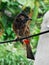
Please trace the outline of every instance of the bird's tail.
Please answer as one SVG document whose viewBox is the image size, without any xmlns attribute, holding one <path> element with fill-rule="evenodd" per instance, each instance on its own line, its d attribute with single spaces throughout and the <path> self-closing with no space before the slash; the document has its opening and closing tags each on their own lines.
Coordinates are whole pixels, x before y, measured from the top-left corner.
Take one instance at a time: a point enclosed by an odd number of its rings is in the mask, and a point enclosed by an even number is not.
<svg viewBox="0 0 49 65">
<path fill-rule="evenodd" d="M 26 46 L 27 58 L 35 60 L 34 55 L 31 48 L 30 44 L 30 40 L 26 39 L 22 41 L 26 44 Z"/>
<path fill-rule="evenodd" d="M 33 52 L 32 52 L 30 44 L 26 44 L 27 56 L 27 58 L 35 60 Z"/>
</svg>

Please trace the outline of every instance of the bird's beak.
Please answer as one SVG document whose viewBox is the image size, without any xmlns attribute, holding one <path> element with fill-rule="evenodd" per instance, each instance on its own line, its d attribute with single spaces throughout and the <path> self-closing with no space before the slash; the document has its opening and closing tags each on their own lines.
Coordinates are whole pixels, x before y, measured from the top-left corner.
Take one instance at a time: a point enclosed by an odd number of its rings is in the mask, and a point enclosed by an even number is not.
<svg viewBox="0 0 49 65">
<path fill-rule="evenodd" d="M 25 19 L 32 20 L 32 18 L 31 18 L 27 18 Z"/>
<path fill-rule="evenodd" d="M 32 20 L 32 18 L 29 18 L 29 20 Z"/>
</svg>

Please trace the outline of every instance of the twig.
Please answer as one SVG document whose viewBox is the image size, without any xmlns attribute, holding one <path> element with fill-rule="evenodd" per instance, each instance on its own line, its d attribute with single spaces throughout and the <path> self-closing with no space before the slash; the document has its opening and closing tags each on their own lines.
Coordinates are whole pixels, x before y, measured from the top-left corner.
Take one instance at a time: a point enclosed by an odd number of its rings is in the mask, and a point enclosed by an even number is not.
<svg viewBox="0 0 49 65">
<path fill-rule="evenodd" d="M 10 42 L 15 42 L 20 41 L 24 39 L 26 39 L 37 36 L 47 33 L 49 33 L 49 29 L 48 31 L 45 31 L 37 34 L 31 35 L 27 37 L 19 38 L 18 40 L 18 38 L 14 40 L 12 40 L 0 42 L 0 44 L 2 44 Z"/>
</svg>

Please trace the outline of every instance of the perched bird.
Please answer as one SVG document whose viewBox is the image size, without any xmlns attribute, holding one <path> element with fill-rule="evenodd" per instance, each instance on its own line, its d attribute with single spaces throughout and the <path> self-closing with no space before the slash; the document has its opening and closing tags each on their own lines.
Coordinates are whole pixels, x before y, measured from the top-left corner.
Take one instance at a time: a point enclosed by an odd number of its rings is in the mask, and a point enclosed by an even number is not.
<svg viewBox="0 0 49 65">
<path fill-rule="evenodd" d="M 25 37 L 30 35 L 30 22 L 32 14 L 30 14 L 31 12 L 30 11 L 30 7 L 26 7 L 21 13 L 17 15 L 13 23 L 13 29 L 17 36 L 17 38 Z M 30 43 L 30 39 L 24 39 L 20 41 L 21 43 L 26 45 L 27 57 L 27 58 L 35 60 L 33 59 L 35 59 L 33 53 L 31 49 Z"/>
</svg>

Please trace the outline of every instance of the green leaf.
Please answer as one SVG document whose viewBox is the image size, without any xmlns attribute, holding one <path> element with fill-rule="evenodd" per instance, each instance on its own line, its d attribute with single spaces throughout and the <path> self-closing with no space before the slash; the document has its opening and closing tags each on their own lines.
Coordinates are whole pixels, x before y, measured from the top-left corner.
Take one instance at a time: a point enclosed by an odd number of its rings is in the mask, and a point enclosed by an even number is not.
<svg viewBox="0 0 49 65">
<path fill-rule="evenodd" d="M 2 2 L 8 2 L 10 0 L 2 0 Z"/>
</svg>

